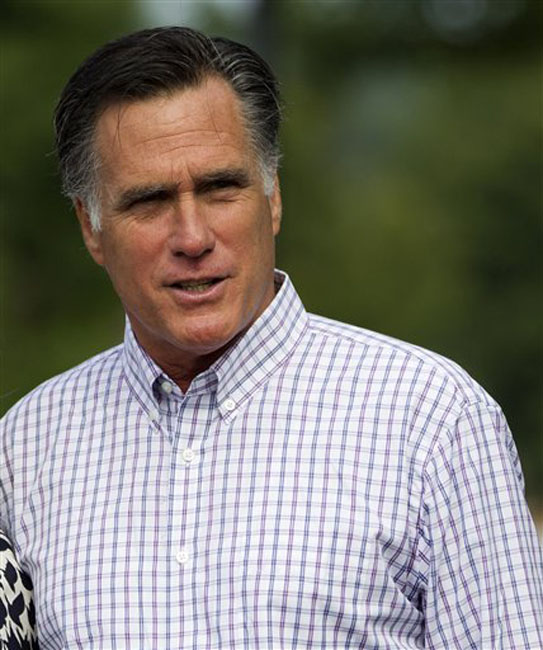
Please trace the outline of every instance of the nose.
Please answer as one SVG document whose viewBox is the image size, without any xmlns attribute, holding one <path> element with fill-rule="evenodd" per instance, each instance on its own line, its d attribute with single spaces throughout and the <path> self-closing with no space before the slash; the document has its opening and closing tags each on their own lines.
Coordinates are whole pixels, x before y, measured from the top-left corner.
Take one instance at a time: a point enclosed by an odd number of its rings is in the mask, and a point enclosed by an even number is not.
<svg viewBox="0 0 543 650">
<path fill-rule="evenodd" d="M 169 239 L 170 249 L 175 256 L 184 256 L 192 258 L 197 258 L 212 250 L 215 245 L 215 236 L 213 231 L 209 226 L 203 210 L 198 208 L 197 202 L 193 195 L 179 200 L 173 211 Z"/>
</svg>

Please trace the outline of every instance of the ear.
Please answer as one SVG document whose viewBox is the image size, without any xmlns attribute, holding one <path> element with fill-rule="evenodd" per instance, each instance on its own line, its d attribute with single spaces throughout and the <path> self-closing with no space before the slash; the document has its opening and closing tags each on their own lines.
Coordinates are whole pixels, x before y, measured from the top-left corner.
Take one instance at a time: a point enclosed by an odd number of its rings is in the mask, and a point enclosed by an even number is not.
<svg viewBox="0 0 543 650">
<path fill-rule="evenodd" d="M 90 216 L 86 207 L 82 200 L 78 197 L 75 198 L 74 205 L 75 211 L 80 224 L 82 234 L 84 242 L 88 251 L 96 263 L 103 267 L 104 262 L 101 239 L 101 232 L 97 231 L 92 228 Z"/>
<path fill-rule="evenodd" d="M 274 187 L 272 194 L 269 198 L 269 203 L 271 211 L 273 233 L 275 236 L 279 233 L 280 229 L 282 213 L 282 204 L 280 187 L 278 174 L 275 174 Z"/>
</svg>

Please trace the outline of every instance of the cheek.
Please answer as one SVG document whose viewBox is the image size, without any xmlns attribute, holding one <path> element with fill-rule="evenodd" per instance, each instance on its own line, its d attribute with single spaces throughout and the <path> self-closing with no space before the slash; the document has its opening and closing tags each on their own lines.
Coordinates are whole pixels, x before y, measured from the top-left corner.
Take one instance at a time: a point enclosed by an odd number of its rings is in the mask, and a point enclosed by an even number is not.
<svg viewBox="0 0 543 650">
<path fill-rule="evenodd" d="M 157 259 L 158 252 L 155 251 L 150 241 L 141 241 L 135 242 L 129 240 L 120 242 L 113 242 L 104 251 L 104 265 L 115 287 L 122 291 L 123 287 L 141 287 L 142 284 L 146 284 L 155 265 L 152 261 Z"/>
<path fill-rule="evenodd" d="M 262 206 L 262 209 L 254 214 L 252 218 L 241 225 L 237 228 L 235 237 L 231 239 L 234 248 L 240 259 L 249 258 L 254 262 L 258 262 L 259 258 L 264 256 L 267 258 L 269 252 L 273 251 L 274 247 L 274 236 L 271 215 L 266 206 Z"/>
<path fill-rule="evenodd" d="M 271 220 L 267 214 L 264 222 L 260 224 L 254 236 L 253 257 L 253 263 L 257 265 L 263 272 L 267 273 L 269 264 L 273 264 L 275 252 L 275 240 Z"/>
</svg>

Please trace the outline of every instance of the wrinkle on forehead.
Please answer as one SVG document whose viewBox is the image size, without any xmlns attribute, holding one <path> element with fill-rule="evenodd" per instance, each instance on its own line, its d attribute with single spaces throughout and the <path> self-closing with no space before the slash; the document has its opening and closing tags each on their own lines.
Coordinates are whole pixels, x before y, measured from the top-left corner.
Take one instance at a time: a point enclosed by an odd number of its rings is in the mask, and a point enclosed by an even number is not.
<svg viewBox="0 0 543 650">
<path fill-rule="evenodd" d="M 134 102 L 113 105 L 104 111 L 99 121 L 97 131 L 97 144 L 99 151 L 104 140 L 114 144 L 121 150 L 123 149 L 123 135 L 128 130 L 134 132 L 140 130 L 142 135 L 137 138 L 137 146 L 155 142 L 160 146 L 162 142 L 174 137 L 181 141 L 164 151 L 170 151 L 187 146 L 202 146 L 227 145 L 229 138 L 237 140 L 241 129 L 243 136 L 242 140 L 247 144 L 249 139 L 245 127 L 240 100 L 228 84 L 220 78 L 210 77 L 200 85 Z M 198 126 L 194 128 L 190 127 L 190 121 L 198 121 Z M 208 128 L 202 128 L 202 119 L 208 123 Z M 193 94 L 197 92 L 199 96 L 197 101 Z M 187 102 L 178 101 L 183 96 Z"/>
<path fill-rule="evenodd" d="M 258 165 L 245 124 L 239 98 L 226 82 L 219 79 L 211 79 L 205 84 L 137 102 L 111 106 L 102 116 L 96 128 L 96 146 L 100 164 L 100 192 L 105 196 L 135 184 L 149 184 L 181 182 L 184 187 L 190 187 L 191 179 L 227 166 L 246 169 L 252 175 L 258 175 Z"/>
</svg>

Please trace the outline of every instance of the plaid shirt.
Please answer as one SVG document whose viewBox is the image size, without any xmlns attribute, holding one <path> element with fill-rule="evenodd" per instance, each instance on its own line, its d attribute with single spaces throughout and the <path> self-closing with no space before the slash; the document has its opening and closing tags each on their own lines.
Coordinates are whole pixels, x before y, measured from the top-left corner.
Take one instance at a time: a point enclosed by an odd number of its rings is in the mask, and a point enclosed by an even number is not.
<svg viewBox="0 0 543 650">
<path fill-rule="evenodd" d="M 34 582 L 40 648 L 118 650 L 350 648 L 528 649 L 542 649 L 543 583 L 540 550 L 523 495 L 523 480 L 514 444 L 500 409 L 468 375 L 450 361 L 416 347 L 368 331 L 307 314 L 288 278 L 284 279 L 275 300 L 245 335 L 208 370 L 196 377 L 185 395 L 139 347 L 129 326 L 124 343 L 39 386 L 5 416 L 0 441 L 0 522 L 10 533 L 21 561 Z"/>
</svg>

